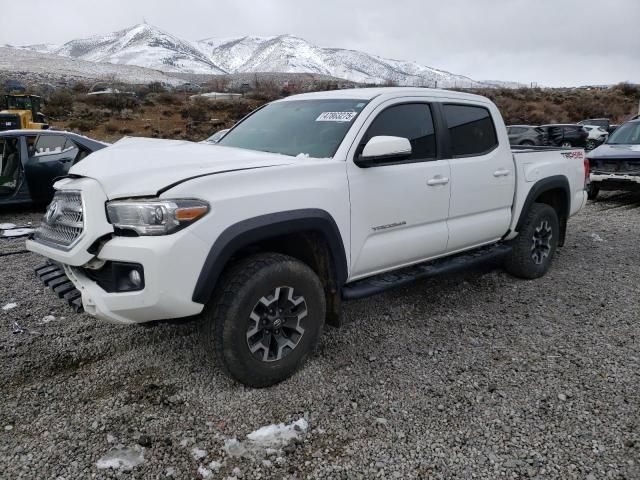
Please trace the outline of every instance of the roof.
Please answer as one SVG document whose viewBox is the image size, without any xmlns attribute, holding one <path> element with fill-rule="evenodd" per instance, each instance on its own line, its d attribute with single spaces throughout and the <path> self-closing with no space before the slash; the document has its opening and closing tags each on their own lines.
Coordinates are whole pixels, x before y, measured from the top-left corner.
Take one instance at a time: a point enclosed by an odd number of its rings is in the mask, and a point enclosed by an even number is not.
<svg viewBox="0 0 640 480">
<path fill-rule="evenodd" d="M 464 99 L 488 102 L 487 98 L 478 95 L 448 90 L 412 87 L 373 87 L 367 88 L 344 89 L 300 94 L 291 96 L 279 101 L 307 100 L 322 99 L 339 99 L 370 100 L 376 97 L 384 95 L 395 96 L 401 95 L 408 96 L 423 96 Z"/>
</svg>

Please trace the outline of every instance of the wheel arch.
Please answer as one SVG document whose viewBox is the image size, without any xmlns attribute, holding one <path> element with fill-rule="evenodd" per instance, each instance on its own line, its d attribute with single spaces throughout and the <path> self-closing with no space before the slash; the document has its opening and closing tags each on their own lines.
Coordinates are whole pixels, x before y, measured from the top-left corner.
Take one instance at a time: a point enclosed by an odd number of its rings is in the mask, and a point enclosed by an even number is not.
<svg viewBox="0 0 640 480">
<path fill-rule="evenodd" d="M 348 276 L 347 260 L 343 240 L 336 222 L 328 212 L 320 209 L 299 209 L 273 213 L 247 219 L 230 226 L 221 233 L 212 246 L 199 275 L 192 297 L 193 302 L 206 304 L 211 297 L 221 274 L 229 263 L 252 249 L 262 249 L 290 255 L 303 261 L 311 266 L 321 279 L 324 285 L 327 298 L 327 324 L 339 325 L 339 293 Z"/>
<path fill-rule="evenodd" d="M 515 230 L 519 232 L 531 207 L 535 203 L 543 203 L 551 206 L 556 212 L 558 216 L 560 231 L 559 246 L 563 246 L 566 235 L 566 226 L 569 215 L 571 200 L 571 196 L 569 182 L 566 176 L 561 175 L 557 175 L 542 179 L 535 183 L 529 192 L 521 210 L 520 215 Z"/>
</svg>

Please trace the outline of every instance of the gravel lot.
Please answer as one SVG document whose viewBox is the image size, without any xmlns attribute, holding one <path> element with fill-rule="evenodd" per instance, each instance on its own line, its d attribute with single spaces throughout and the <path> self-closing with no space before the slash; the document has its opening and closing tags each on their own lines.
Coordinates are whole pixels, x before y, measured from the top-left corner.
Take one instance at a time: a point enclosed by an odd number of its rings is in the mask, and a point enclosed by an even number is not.
<svg viewBox="0 0 640 480">
<path fill-rule="evenodd" d="M 567 245 L 560 250 L 550 274 L 538 281 L 519 281 L 498 270 L 473 272 L 425 282 L 345 306 L 346 325 L 340 330 L 327 328 L 320 348 L 300 373 L 276 387 L 254 391 L 234 383 L 205 362 L 198 343 L 196 324 L 162 325 L 151 328 L 109 325 L 70 311 L 35 279 L 32 269 L 43 261 L 31 252 L 0 257 L 0 306 L 16 302 L 16 308 L 0 311 L 0 477 L 8 479 L 149 478 L 359 478 L 437 478 L 640 479 L 640 247 L 640 194 L 607 193 L 570 222 Z M 246 440 L 246 435 L 264 425 L 292 422 L 304 417 L 309 423 L 289 444 L 269 447 Z M 129 470 L 98 468 L 97 463 L 107 452 L 128 447 L 142 463 Z M 0 222 L 38 220 L 38 212 L 1 213 Z M 22 240 L 0 240 L 0 254 L 22 250 Z M 14 320 L 26 331 L 12 333 Z"/>
</svg>

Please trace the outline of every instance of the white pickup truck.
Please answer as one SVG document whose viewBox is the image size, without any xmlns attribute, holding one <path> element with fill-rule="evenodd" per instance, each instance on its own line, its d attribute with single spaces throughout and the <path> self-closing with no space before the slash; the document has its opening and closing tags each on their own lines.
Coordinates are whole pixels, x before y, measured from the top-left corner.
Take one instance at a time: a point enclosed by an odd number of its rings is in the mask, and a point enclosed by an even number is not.
<svg viewBox="0 0 640 480">
<path fill-rule="evenodd" d="M 299 367 L 319 339 L 324 323 L 339 325 L 341 300 L 363 297 L 420 278 L 464 268 L 490 256 L 503 255 L 506 270 L 520 278 L 537 278 L 546 273 L 557 247 L 563 245 L 568 218 L 585 206 L 588 166 L 582 150 L 525 148 L 512 152 L 502 117 L 494 104 L 484 97 L 456 92 L 417 88 L 372 88 L 297 95 L 268 104 L 246 117 L 214 145 L 177 141 L 128 138 L 95 153 L 71 168 L 69 176 L 55 183 L 56 194 L 39 228 L 27 242 L 27 248 L 51 259 L 35 273 L 59 295 L 90 314 L 113 322 L 138 323 L 200 315 L 204 348 L 226 373 L 250 386 L 266 386 L 287 378 Z"/>
</svg>

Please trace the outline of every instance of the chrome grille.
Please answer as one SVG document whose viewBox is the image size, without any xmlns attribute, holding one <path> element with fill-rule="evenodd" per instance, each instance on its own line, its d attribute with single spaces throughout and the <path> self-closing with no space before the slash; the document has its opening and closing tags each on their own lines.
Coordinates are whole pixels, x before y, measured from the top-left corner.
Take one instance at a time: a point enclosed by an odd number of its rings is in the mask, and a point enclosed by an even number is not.
<svg viewBox="0 0 640 480">
<path fill-rule="evenodd" d="M 80 191 L 60 190 L 55 193 L 53 199 L 46 212 L 40 225 L 36 230 L 33 237 L 36 241 L 53 246 L 57 248 L 68 249 L 72 247 L 82 234 L 84 225 L 82 197 Z"/>
</svg>

